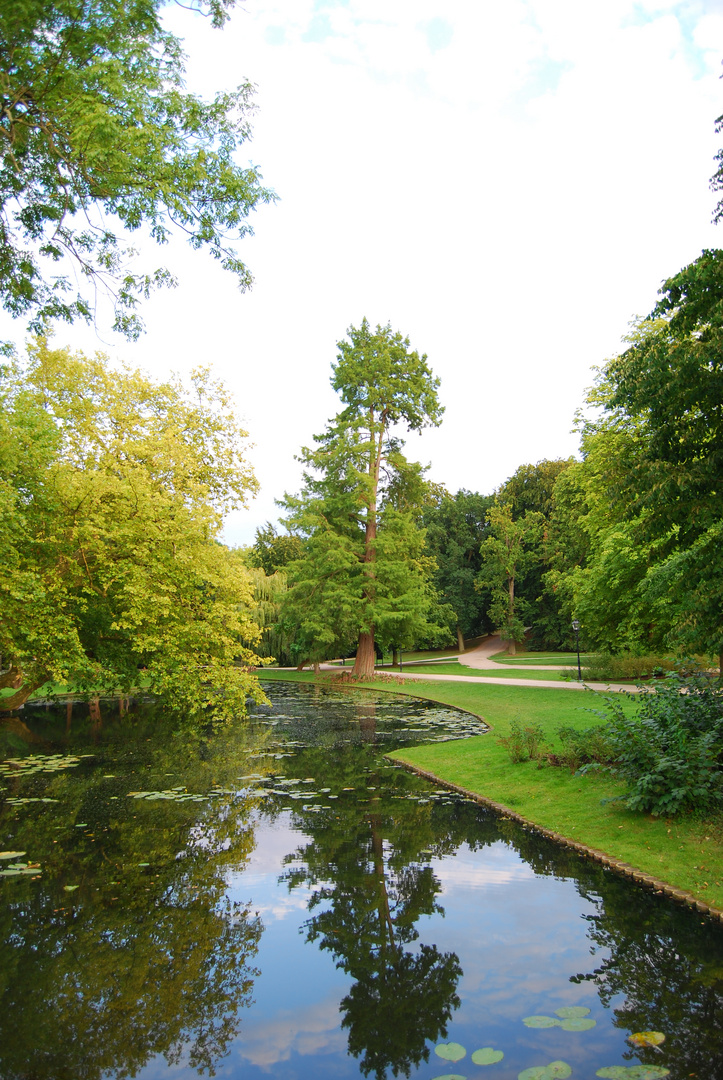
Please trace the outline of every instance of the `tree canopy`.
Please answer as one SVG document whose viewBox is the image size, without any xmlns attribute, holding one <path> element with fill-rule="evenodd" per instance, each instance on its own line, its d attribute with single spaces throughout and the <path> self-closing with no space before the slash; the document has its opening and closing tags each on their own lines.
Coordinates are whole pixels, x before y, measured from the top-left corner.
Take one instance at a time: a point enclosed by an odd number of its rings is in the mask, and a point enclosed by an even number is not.
<svg viewBox="0 0 723 1080">
<path fill-rule="evenodd" d="M 252 277 L 235 250 L 235 240 L 250 232 L 247 216 L 260 203 L 272 201 L 274 194 L 262 186 L 258 168 L 238 166 L 234 155 L 248 138 L 252 87 L 247 83 L 207 101 L 184 90 L 184 56 L 180 40 L 162 27 L 162 0 L 1 0 L 0 13 L 0 299 L 12 316 L 29 316 L 34 330 L 41 331 L 48 320 L 91 319 L 98 290 L 110 292 L 115 302 L 115 329 L 134 339 L 143 327 L 136 307 L 152 288 L 174 282 L 167 268 L 137 270 L 129 235 L 140 231 L 162 246 L 174 230 L 186 236 L 193 249 L 204 249 L 236 276 L 242 289 L 248 287 Z M 197 12 L 205 9 L 220 27 L 235 0 L 212 0 L 192 5 Z"/>
<path fill-rule="evenodd" d="M 66 683 L 89 693 L 128 693 L 142 685 L 184 718 L 227 718 L 244 714 L 247 695 L 263 697 L 249 668 L 259 661 L 249 646 L 260 634 L 248 611 L 254 600 L 247 570 L 218 540 L 223 513 L 244 503 L 257 484 L 243 456 L 244 432 L 238 428 L 226 391 L 201 370 L 194 375 L 192 395 L 174 380 L 157 386 L 132 368 L 113 369 L 101 354 L 88 358 L 39 339 L 30 348 L 27 363 L 13 362 L 0 371 L 0 558 L 3 619 L 0 628 L 0 650 L 5 666 L 0 685 L 16 692 L 0 701 L 5 708 L 19 704 L 46 681 Z"/>
</svg>

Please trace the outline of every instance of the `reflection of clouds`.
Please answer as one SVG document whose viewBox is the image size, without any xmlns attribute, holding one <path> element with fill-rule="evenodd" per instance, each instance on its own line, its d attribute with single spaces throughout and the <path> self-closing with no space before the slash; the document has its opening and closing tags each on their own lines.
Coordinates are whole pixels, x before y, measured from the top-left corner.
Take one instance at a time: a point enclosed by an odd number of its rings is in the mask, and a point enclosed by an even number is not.
<svg viewBox="0 0 723 1080">
<path fill-rule="evenodd" d="M 302 885 L 295 888 L 289 894 L 279 883 L 279 877 L 290 868 L 284 860 L 308 839 L 305 835 L 290 826 L 290 814 L 283 814 L 274 821 L 265 820 L 257 835 L 259 839 L 243 870 L 230 875 L 226 892 L 231 899 L 250 905 L 251 910 L 263 917 L 266 923 L 285 919 L 289 914 L 307 910 L 311 890 Z"/>
<path fill-rule="evenodd" d="M 284 858 L 292 853 L 308 839 L 304 834 L 291 827 L 289 813 L 282 813 L 275 821 L 263 820 L 257 834 L 258 839 L 257 844 L 246 864 L 244 876 L 247 880 L 253 876 L 277 875 L 284 870 Z"/>
<path fill-rule="evenodd" d="M 295 889 L 291 894 L 274 896 L 273 900 L 266 903 L 259 899 L 261 892 L 251 884 L 250 888 L 255 899 L 252 903 L 253 910 L 267 923 L 283 920 L 291 913 L 296 913 L 300 911 L 306 913 L 310 894 L 308 890 Z M 246 880 L 243 884 L 249 884 Z"/>
<path fill-rule="evenodd" d="M 280 1011 L 274 1018 L 257 1024 L 249 1037 L 243 1037 L 239 1049 L 239 1054 L 253 1065 L 268 1068 L 281 1061 L 288 1061 L 293 1052 L 303 1056 L 346 1052 L 347 1040 L 339 1025 L 339 1004 L 337 999 L 329 998 L 301 1009 Z"/>
<path fill-rule="evenodd" d="M 471 852 L 462 846 L 455 856 L 432 861 L 435 874 L 442 884 L 444 892 L 456 888 L 483 888 L 525 883 L 530 883 L 536 876 L 531 866 L 521 861 L 518 855 L 508 849 L 485 849 L 484 854 Z"/>
</svg>

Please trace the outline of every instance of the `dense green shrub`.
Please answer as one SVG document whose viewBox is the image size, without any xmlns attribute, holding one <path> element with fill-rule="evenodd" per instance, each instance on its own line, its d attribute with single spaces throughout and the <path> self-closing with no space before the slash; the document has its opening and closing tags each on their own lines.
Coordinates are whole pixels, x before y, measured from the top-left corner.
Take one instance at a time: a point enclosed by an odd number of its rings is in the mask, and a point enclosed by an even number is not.
<svg viewBox="0 0 723 1080">
<path fill-rule="evenodd" d="M 617 702 L 608 701 L 607 735 L 614 755 L 617 774 L 628 783 L 628 789 L 623 798 L 628 808 L 650 812 L 655 815 L 673 814 L 686 810 L 709 809 L 723 804 L 723 689 L 704 677 L 684 679 L 673 676 L 654 689 L 643 691 L 636 701 L 638 708 L 634 714 L 627 714 Z"/>
<path fill-rule="evenodd" d="M 538 725 L 530 725 L 523 727 L 519 720 L 515 719 L 510 724 L 510 734 L 506 737 L 498 737 L 497 742 L 505 746 L 510 756 L 512 763 L 517 764 L 527 760 L 537 760 L 541 757 L 544 738 L 544 730 Z"/>
<path fill-rule="evenodd" d="M 570 727 L 562 727 L 557 730 L 557 735 L 562 747 L 546 756 L 550 764 L 569 767 L 573 772 L 586 765 L 596 764 L 609 765 L 615 762 L 615 751 L 611 742 L 608 725 L 597 725 L 581 730 Z"/>
</svg>

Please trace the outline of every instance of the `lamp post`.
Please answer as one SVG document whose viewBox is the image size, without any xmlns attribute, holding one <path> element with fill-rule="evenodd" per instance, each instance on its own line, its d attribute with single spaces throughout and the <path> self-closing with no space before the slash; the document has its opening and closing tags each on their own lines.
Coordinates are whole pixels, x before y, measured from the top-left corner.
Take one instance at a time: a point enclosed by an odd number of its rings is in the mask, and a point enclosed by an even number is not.
<svg viewBox="0 0 723 1080">
<path fill-rule="evenodd" d="M 577 664 L 578 670 L 578 681 L 582 681 L 579 644 L 579 633 L 580 625 L 579 620 L 575 618 L 572 622 L 572 627 L 575 633 L 576 637 Z"/>
</svg>

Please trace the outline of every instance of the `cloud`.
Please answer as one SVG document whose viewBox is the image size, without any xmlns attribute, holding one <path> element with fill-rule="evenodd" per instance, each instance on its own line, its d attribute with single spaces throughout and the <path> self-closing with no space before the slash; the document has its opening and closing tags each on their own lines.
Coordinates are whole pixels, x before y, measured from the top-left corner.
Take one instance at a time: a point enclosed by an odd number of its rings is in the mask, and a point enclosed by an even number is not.
<svg viewBox="0 0 723 1080">
<path fill-rule="evenodd" d="M 279 1062 L 288 1060 L 293 1053 L 303 1056 L 343 1053 L 346 1049 L 346 1035 L 340 1030 L 339 1005 L 337 998 L 328 998 L 299 1009 L 279 1011 L 272 1019 L 255 1023 L 252 1034 L 242 1036 L 239 1047 L 240 1056 L 254 1065 L 269 1068 Z"/>
</svg>

